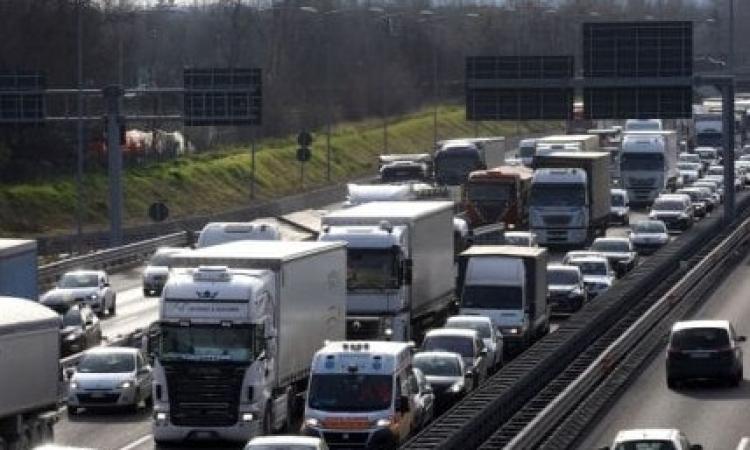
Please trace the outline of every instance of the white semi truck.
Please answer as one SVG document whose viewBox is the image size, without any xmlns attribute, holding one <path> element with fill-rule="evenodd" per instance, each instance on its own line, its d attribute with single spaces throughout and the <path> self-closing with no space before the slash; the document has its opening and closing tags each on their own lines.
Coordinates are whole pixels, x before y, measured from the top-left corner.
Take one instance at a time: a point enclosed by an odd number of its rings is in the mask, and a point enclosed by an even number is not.
<svg viewBox="0 0 750 450">
<path fill-rule="evenodd" d="M 345 245 L 340 242 L 241 241 L 193 250 L 187 250 L 169 257 L 171 272 L 160 299 L 158 328 L 152 333 L 149 345 L 154 356 L 154 410 L 153 435 L 156 442 L 211 439 L 245 442 L 254 436 L 268 434 L 288 427 L 298 403 L 296 398 L 305 391 L 312 355 L 330 339 L 343 339 L 345 330 Z"/>
<path fill-rule="evenodd" d="M 536 233 L 539 243 L 543 245 L 559 244 L 564 245 L 583 245 L 598 233 L 603 234 L 607 228 L 611 202 L 610 193 L 609 164 L 609 154 L 601 152 L 583 152 L 581 153 L 559 153 L 547 156 L 538 156 L 535 163 L 537 167 L 531 185 L 531 195 L 529 209 L 529 219 L 531 231 Z"/>
<path fill-rule="evenodd" d="M 12 450 L 32 448 L 44 443 L 53 442 L 53 426 L 57 420 L 62 391 L 62 374 L 59 362 L 61 318 L 57 313 L 35 301 L 2 296 L 0 303 L 0 386 L 0 448 Z"/>
<path fill-rule="evenodd" d="M 502 334 L 505 352 L 510 356 L 523 350 L 550 331 L 550 310 L 547 298 L 547 249 L 540 247 L 489 246 L 474 246 L 462 253 L 459 260 L 458 283 L 460 291 L 460 314 L 488 316 Z"/>
<path fill-rule="evenodd" d="M 397 202 L 373 202 L 330 213 L 322 218 L 321 241 L 344 241 L 347 245 L 347 339 L 408 341 L 417 339 L 427 328 L 441 324 L 449 311 L 454 290 L 454 246 L 453 203 L 441 201 L 401 201 Z"/>
<path fill-rule="evenodd" d="M 677 164 L 679 151 L 676 131 L 645 131 L 643 132 L 626 132 L 623 139 L 620 161 L 620 174 L 623 186 L 627 191 L 632 204 L 650 204 L 661 193 L 666 190 L 673 190 L 678 187 L 679 171 Z"/>
</svg>

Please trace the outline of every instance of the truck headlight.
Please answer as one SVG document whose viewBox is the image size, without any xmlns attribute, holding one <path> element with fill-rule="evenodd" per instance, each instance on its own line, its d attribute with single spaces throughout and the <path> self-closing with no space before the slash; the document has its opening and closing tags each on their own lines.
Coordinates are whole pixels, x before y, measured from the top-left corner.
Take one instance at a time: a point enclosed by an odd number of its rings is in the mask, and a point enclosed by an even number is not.
<svg viewBox="0 0 750 450">
<path fill-rule="evenodd" d="M 503 330 L 503 333 L 507 333 L 512 335 L 519 334 L 520 330 L 520 328 L 514 327 L 512 328 L 507 328 Z"/>
<path fill-rule="evenodd" d="M 304 421 L 304 426 L 308 428 L 318 428 L 322 425 L 321 424 L 320 420 L 316 418 L 306 418 Z"/>
<path fill-rule="evenodd" d="M 72 390 L 77 390 L 79 386 L 78 382 L 72 381 L 69 384 L 69 389 Z"/>
<path fill-rule="evenodd" d="M 463 382 L 459 381 L 449 387 L 448 392 L 454 394 L 461 392 L 463 388 Z"/>
<path fill-rule="evenodd" d="M 88 299 L 92 300 L 96 300 L 98 297 L 98 295 L 96 294 L 92 294 L 88 296 Z"/>
<path fill-rule="evenodd" d="M 386 428 L 391 426 L 392 422 L 393 421 L 389 418 L 383 418 L 379 419 L 374 422 L 374 426 L 378 428 Z"/>
<path fill-rule="evenodd" d="M 242 421 L 245 422 L 251 422 L 255 419 L 255 415 L 252 413 L 243 413 L 242 416 Z"/>
<path fill-rule="evenodd" d="M 154 421 L 162 423 L 167 422 L 168 418 L 168 414 L 165 412 L 155 412 L 154 415 Z"/>
</svg>

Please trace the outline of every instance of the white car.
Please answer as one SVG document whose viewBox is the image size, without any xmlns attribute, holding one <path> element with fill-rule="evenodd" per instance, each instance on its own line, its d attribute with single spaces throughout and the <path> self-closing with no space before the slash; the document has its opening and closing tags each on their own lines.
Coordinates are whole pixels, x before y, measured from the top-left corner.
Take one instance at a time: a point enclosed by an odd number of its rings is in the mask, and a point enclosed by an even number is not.
<svg viewBox="0 0 750 450">
<path fill-rule="evenodd" d="M 521 246 L 528 247 L 538 247 L 537 237 L 535 233 L 523 231 L 508 231 L 504 233 L 504 243 L 507 245 Z"/>
<path fill-rule="evenodd" d="M 116 407 L 126 406 L 136 409 L 141 403 L 148 404 L 152 399 L 152 383 L 153 379 L 151 366 L 147 364 L 139 349 L 130 347 L 98 347 L 85 352 L 76 366 L 69 374 L 69 388 L 67 400 L 68 414 L 74 415 L 78 413 L 79 408 Z"/>
<path fill-rule="evenodd" d="M 100 315 L 107 313 L 111 315 L 116 315 L 116 293 L 111 287 L 106 272 L 99 270 L 79 270 L 65 273 L 57 283 L 56 287 L 42 295 L 40 299 L 41 304 L 83 303 L 91 307 L 93 311 Z"/>
<path fill-rule="evenodd" d="M 671 229 L 678 229 L 684 231 L 692 227 L 694 220 L 694 210 L 690 196 L 686 194 L 661 194 L 654 202 L 649 213 L 649 219 L 658 220 L 662 221 Z"/>
<path fill-rule="evenodd" d="M 629 224 L 629 215 L 630 211 L 629 202 L 629 198 L 626 189 L 611 189 L 610 192 L 611 199 L 610 218 L 610 222 L 614 223 L 615 222 L 625 225 Z"/>
<path fill-rule="evenodd" d="M 669 242 L 669 238 L 668 231 L 664 222 L 657 220 L 643 220 L 632 224 L 629 236 L 632 243 L 636 250 L 640 254 L 649 254 L 654 252 Z"/>
<path fill-rule="evenodd" d="M 294 436 L 262 436 L 251 439 L 245 446 L 243 450 L 329 450 L 327 444 L 320 437 Z"/>
<path fill-rule="evenodd" d="M 169 270 L 168 266 L 169 256 L 183 250 L 183 249 L 175 247 L 161 247 L 153 254 L 145 268 L 142 275 L 143 283 L 143 296 L 147 297 L 152 295 L 159 296 L 166 282 L 168 276 Z"/>
<path fill-rule="evenodd" d="M 612 286 L 615 280 L 615 275 L 606 257 L 604 256 L 587 256 L 574 258 L 567 262 L 568 265 L 572 265 L 578 267 L 582 274 L 584 283 L 590 299 L 605 292 Z"/>
<path fill-rule="evenodd" d="M 647 449 L 670 450 L 703 450 L 702 446 L 698 444 L 691 444 L 686 437 L 680 430 L 674 429 L 632 429 L 619 431 L 615 438 L 611 448 L 613 450 Z M 604 447 L 600 450 L 609 449 L 611 447 Z"/>
<path fill-rule="evenodd" d="M 496 328 L 492 326 L 492 322 L 489 317 L 477 315 L 461 315 L 449 317 L 446 322 L 444 328 L 453 328 L 472 329 L 477 331 L 487 350 L 487 358 L 489 370 L 493 372 L 502 367 L 503 363 L 503 336 Z"/>
<path fill-rule="evenodd" d="M 695 153 L 690 153 L 684 152 L 679 154 L 678 159 L 678 163 L 696 163 L 700 165 L 701 164 L 701 160 L 699 155 Z"/>
</svg>

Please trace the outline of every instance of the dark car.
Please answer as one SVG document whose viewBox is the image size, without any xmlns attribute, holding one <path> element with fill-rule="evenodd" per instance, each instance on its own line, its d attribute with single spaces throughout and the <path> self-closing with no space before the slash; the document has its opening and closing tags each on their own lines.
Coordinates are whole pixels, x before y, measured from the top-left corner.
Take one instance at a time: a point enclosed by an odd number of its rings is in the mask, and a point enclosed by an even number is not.
<svg viewBox="0 0 750 450">
<path fill-rule="evenodd" d="M 454 352 L 460 354 L 463 359 L 466 372 L 466 376 L 472 378 L 473 387 L 478 387 L 487 376 L 488 372 L 487 350 L 484 346 L 483 342 L 476 330 L 462 329 L 441 328 L 430 330 L 426 335 L 422 344 L 422 349 L 426 351 L 441 351 Z"/>
<path fill-rule="evenodd" d="M 727 381 L 733 386 L 738 386 L 743 378 L 743 362 L 742 349 L 738 344 L 746 340 L 745 336 L 738 336 L 729 322 L 725 320 L 693 320 L 678 322 L 674 325 L 671 332 L 667 351 L 666 370 L 667 386 L 674 389 L 682 380 L 699 379 L 718 379 Z"/>
<path fill-rule="evenodd" d="M 553 313 L 574 313 L 580 309 L 588 299 L 588 295 L 583 281 L 583 277 L 579 268 L 575 266 L 556 264 L 550 264 L 547 268 L 548 290 L 549 305 Z"/>
<path fill-rule="evenodd" d="M 472 388 L 473 383 L 466 379 L 463 360 L 459 354 L 450 352 L 436 351 L 438 352 L 417 352 L 413 358 L 413 365 L 422 372 L 431 386 L 435 397 L 435 405 L 436 413 L 440 414 L 466 395 Z"/>
<path fill-rule="evenodd" d="M 62 303 L 58 304 L 46 305 L 60 314 L 62 318 L 61 333 L 61 354 L 66 355 L 80 352 L 88 348 L 99 345 L 102 340 L 102 333 L 100 320 L 90 307 L 82 303 L 70 304 Z"/>
</svg>

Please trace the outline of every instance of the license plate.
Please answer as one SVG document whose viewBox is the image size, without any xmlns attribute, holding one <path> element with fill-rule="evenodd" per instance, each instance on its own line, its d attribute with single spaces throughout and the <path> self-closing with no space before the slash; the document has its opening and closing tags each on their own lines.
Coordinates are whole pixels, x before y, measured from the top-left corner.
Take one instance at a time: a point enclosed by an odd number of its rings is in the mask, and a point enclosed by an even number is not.
<svg viewBox="0 0 750 450">
<path fill-rule="evenodd" d="M 708 353 L 691 353 L 691 358 L 698 359 L 705 359 L 710 357 L 710 354 Z"/>
<path fill-rule="evenodd" d="M 91 394 L 92 399 L 93 398 L 102 398 L 104 397 L 104 393 L 99 392 L 95 392 Z"/>
</svg>

